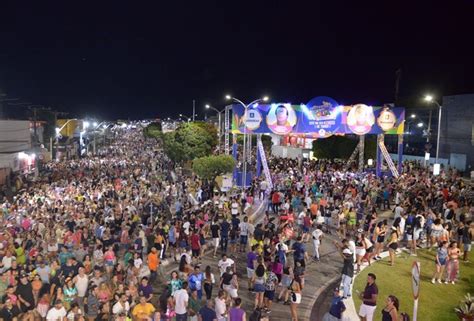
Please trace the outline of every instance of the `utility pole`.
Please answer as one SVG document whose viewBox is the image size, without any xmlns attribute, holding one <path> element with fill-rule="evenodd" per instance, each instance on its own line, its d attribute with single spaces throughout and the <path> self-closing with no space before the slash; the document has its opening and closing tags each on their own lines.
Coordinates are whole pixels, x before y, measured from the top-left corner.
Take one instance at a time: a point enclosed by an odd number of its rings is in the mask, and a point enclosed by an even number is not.
<svg viewBox="0 0 474 321">
<path fill-rule="evenodd" d="M 429 118 L 427 133 L 427 141 L 426 139 L 427 145 L 430 141 L 431 129 L 432 113 L 432 109 L 430 105 Z"/>
<path fill-rule="evenodd" d="M 192 120 L 194 123 L 195 119 L 195 113 L 196 115 L 195 110 L 195 101 L 193 98 L 193 111 Z"/>
<path fill-rule="evenodd" d="M 38 111 L 46 111 L 51 112 L 51 108 L 42 106 L 44 105 L 30 105 L 29 108 L 33 113 L 33 120 L 34 138 L 33 147 L 37 147 L 39 141 L 37 133 L 37 127 L 38 115 Z"/>
</svg>

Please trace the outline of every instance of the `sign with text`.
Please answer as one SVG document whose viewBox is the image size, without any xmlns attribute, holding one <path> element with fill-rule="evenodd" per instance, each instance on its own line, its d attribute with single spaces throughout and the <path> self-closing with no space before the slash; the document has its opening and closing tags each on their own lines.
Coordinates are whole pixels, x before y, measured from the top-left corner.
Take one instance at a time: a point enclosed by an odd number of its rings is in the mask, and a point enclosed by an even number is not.
<svg viewBox="0 0 474 321">
<path fill-rule="evenodd" d="M 334 135 L 354 134 L 358 135 L 371 134 L 403 134 L 404 129 L 405 109 L 400 107 L 391 108 L 385 107 L 374 107 L 363 104 L 358 104 L 351 106 L 342 106 L 329 97 L 317 97 L 307 104 L 293 105 L 288 103 L 264 104 L 245 109 L 242 105 L 233 105 L 232 133 L 237 134 L 250 133 L 286 135 L 293 134 L 304 134 L 308 138 L 324 138 Z"/>
</svg>

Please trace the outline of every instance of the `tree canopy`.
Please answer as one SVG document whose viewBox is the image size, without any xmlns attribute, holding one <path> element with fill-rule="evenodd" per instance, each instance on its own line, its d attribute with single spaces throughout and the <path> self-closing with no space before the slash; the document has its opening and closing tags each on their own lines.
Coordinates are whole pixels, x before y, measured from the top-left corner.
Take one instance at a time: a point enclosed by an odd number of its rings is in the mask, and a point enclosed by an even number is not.
<svg viewBox="0 0 474 321">
<path fill-rule="evenodd" d="M 179 162 L 183 162 L 192 160 L 195 158 L 207 156 L 212 153 L 217 144 L 217 133 L 213 125 L 202 122 L 188 122 L 180 125 L 175 131 L 166 133 L 163 136 L 163 147 L 165 152 L 172 161 Z"/>
<path fill-rule="evenodd" d="M 200 178 L 209 180 L 213 180 L 219 175 L 220 175 L 232 172 L 235 166 L 235 161 L 233 157 L 229 155 L 213 155 L 211 156 L 201 157 L 193 160 L 193 170 Z"/>
<path fill-rule="evenodd" d="M 161 138 L 162 132 L 162 128 L 161 123 L 157 122 L 154 122 L 145 127 L 143 131 L 145 136 L 145 137 L 154 138 L 156 139 Z"/>
</svg>

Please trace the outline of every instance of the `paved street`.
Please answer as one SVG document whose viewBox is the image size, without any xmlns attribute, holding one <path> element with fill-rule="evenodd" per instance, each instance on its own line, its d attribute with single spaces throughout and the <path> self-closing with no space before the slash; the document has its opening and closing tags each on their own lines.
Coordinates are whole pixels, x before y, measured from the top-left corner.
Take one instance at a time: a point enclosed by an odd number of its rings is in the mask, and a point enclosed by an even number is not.
<svg viewBox="0 0 474 321">
<path fill-rule="evenodd" d="M 322 289 L 328 285 L 339 281 L 339 277 L 342 266 L 342 261 L 333 244 L 333 240 L 339 240 L 334 235 L 325 235 L 321 249 L 321 261 L 317 262 L 310 260 L 307 266 L 305 281 L 305 286 L 303 290 L 302 301 L 298 309 L 300 320 L 320 320 L 318 316 L 323 315 L 328 309 L 330 301 L 324 300 L 322 306 L 314 307 L 316 298 L 322 291 Z M 246 263 L 246 253 L 237 253 L 233 259 L 237 264 L 237 271 L 239 278 L 239 297 L 243 299 L 242 307 L 249 313 L 253 312 L 255 295 L 247 290 Z M 290 307 L 281 303 L 274 303 L 272 307 L 272 312 L 268 315 L 270 320 L 275 321 L 289 320 L 290 316 Z M 218 275 L 217 263 L 221 253 L 218 251 L 218 258 L 213 258 L 213 254 L 208 251 L 203 257 L 202 264 L 203 270 L 206 265 L 211 266 L 215 275 Z M 265 206 L 261 206 L 257 203 L 254 207 L 255 214 L 253 214 L 254 224 L 261 222 L 263 218 L 263 213 Z M 176 263 L 172 263 L 165 268 L 165 275 L 168 276 L 170 272 L 177 268 Z M 305 244 L 310 256 L 314 253 L 311 242 Z M 214 287 L 213 296 L 217 295 L 218 290 Z M 290 265 L 292 265 L 292 256 L 289 254 Z M 160 285 L 157 290 L 162 288 Z M 217 285 L 220 282 L 216 280 Z"/>
</svg>

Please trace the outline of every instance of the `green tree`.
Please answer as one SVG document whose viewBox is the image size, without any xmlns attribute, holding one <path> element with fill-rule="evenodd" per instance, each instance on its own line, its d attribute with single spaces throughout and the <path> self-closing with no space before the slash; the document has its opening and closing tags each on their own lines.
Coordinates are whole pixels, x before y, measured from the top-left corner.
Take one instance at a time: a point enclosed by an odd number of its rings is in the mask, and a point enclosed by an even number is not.
<svg viewBox="0 0 474 321">
<path fill-rule="evenodd" d="M 263 145 L 265 149 L 271 149 L 272 144 L 273 145 L 271 136 L 267 135 L 262 135 L 261 140 L 262 138 L 262 145 Z M 247 138 L 249 140 L 251 136 L 252 142 L 252 146 L 256 146 L 257 142 L 257 134 L 252 134 L 254 135 L 248 135 Z M 242 145 L 243 145 L 243 135 L 238 135 L 237 138 L 237 144 Z"/>
<path fill-rule="evenodd" d="M 201 122 L 190 122 L 181 124 L 174 132 L 165 133 L 163 136 L 163 143 L 164 151 L 173 162 L 181 162 L 190 161 L 196 158 L 210 155 L 216 146 L 217 142 L 216 132 L 212 130 L 212 128 Z"/>
<path fill-rule="evenodd" d="M 210 123 L 202 121 L 194 121 L 196 122 L 188 123 L 194 126 L 196 126 L 206 131 L 208 135 L 206 135 L 206 142 L 213 148 L 217 147 L 218 139 L 218 134 L 216 126 Z"/>
<path fill-rule="evenodd" d="M 213 155 L 211 156 L 207 156 L 194 159 L 192 167 L 194 172 L 202 179 L 208 180 L 213 182 L 217 176 L 228 173 L 232 172 L 235 166 L 235 161 L 233 157 L 229 155 Z"/>
<path fill-rule="evenodd" d="M 157 122 L 154 122 L 145 127 L 143 131 L 145 137 L 153 138 L 158 139 L 162 138 L 162 128 L 161 123 Z"/>
<path fill-rule="evenodd" d="M 184 150 L 182 144 L 181 144 L 177 142 L 175 136 L 175 132 L 168 132 L 163 134 L 163 148 L 168 157 L 173 161 L 177 163 L 179 163 L 185 160 L 184 155 Z"/>
</svg>

